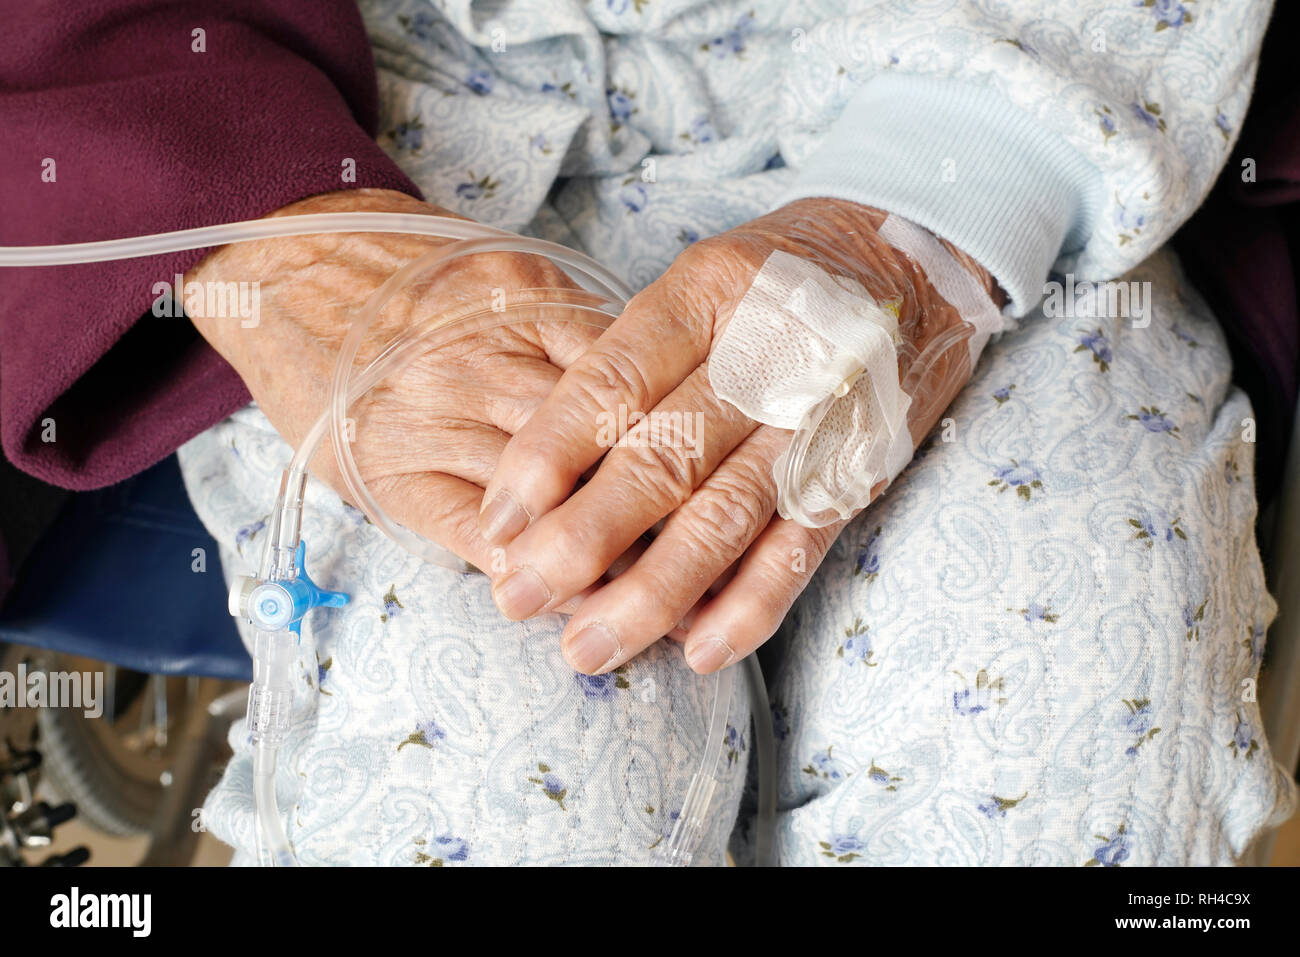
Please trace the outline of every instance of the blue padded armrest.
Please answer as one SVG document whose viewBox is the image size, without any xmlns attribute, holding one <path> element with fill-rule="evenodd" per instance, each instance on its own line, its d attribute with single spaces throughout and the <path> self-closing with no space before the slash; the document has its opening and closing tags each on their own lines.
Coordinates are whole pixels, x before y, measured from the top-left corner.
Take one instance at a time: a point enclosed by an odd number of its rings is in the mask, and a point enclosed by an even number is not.
<svg viewBox="0 0 1300 957">
<path fill-rule="evenodd" d="M 147 471 L 110 488 L 74 495 L 25 563 L 0 617 L 0 639 L 98 659 L 143 672 L 251 680 L 251 663 L 229 615 L 217 545 L 202 526 L 188 499 L 174 455 Z M 196 549 L 202 549 L 202 571 L 196 571 Z"/>
</svg>

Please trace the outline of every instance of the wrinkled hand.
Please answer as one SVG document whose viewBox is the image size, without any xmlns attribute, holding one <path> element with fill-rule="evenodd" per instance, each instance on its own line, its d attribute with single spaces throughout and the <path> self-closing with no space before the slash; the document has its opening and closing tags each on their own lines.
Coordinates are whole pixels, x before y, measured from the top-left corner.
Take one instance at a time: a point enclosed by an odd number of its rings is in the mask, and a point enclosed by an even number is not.
<svg viewBox="0 0 1300 957">
<path fill-rule="evenodd" d="M 802 200 L 684 251 L 662 277 L 639 294 L 591 350 L 571 365 L 535 415 L 509 441 L 485 491 L 481 527 L 486 540 L 505 547 L 505 574 L 495 575 L 494 595 L 504 614 L 516 620 L 555 609 L 587 593 L 562 634 L 565 657 L 579 671 L 598 674 L 615 668 L 664 635 L 685 640 L 687 661 L 699 673 L 710 673 L 739 660 L 771 636 L 847 521 L 814 530 L 775 517 L 777 491 L 771 468 L 793 433 L 756 423 L 714 395 L 707 376 L 710 351 L 769 253 L 781 249 L 860 282 L 879 301 L 901 299 L 900 330 L 918 349 L 962 319 L 931 289 L 917 266 L 876 236 L 886 214 L 842 200 Z M 970 375 L 965 348 L 948 350 L 932 372 L 930 414 L 912 429 L 918 443 Z M 655 539 L 610 582 L 594 589 L 607 569 L 653 528 Z M 701 435 L 665 442 L 661 423 L 690 423 L 702 421 Z M 949 246 L 949 250 L 989 290 L 994 286 L 986 271 Z M 625 440 L 611 448 L 610 424 L 631 422 Z M 594 476 L 574 491 L 579 479 L 599 460 Z"/>
<path fill-rule="evenodd" d="M 510 435 L 517 431 L 555 386 L 563 370 L 593 343 L 600 330 L 572 323 L 526 323 L 484 331 L 421 356 L 349 407 L 355 426 L 351 451 L 375 499 L 393 519 L 446 547 L 477 567 L 488 568 L 493 553 L 476 528 L 483 489 Z M 185 275 L 188 282 L 260 282 L 259 324 L 245 329 L 237 318 L 191 315 L 198 330 L 236 369 L 269 421 L 295 448 L 326 407 L 336 358 L 352 312 L 402 266 L 443 244 L 442 240 L 396 234 L 336 234 L 275 239 L 220 247 Z M 545 259 L 522 254 L 488 253 L 454 261 L 432 284 L 397 297 L 372 324 L 358 356 L 358 366 L 379 353 L 395 334 L 436 310 L 453 314 L 490 302 L 493 292 L 573 286 L 564 274 Z M 273 215 L 358 211 L 451 214 L 397 192 L 360 190 L 316 196 L 285 208 Z M 346 496 L 327 437 L 311 464 L 312 473 Z"/>
</svg>

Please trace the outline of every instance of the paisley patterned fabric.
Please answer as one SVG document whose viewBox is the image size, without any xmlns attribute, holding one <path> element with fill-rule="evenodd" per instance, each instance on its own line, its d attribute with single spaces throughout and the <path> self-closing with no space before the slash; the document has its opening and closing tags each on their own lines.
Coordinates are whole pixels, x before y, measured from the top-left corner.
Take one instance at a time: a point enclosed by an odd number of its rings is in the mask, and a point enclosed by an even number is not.
<svg viewBox="0 0 1300 957">
<path fill-rule="evenodd" d="M 770 650 L 772 704 L 780 738 L 780 850 L 782 862 L 957 865 L 1224 864 L 1241 855 L 1266 822 L 1280 823 L 1295 810 L 1295 786 L 1269 756 L 1254 698 L 1266 629 L 1274 613 L 1254 539 L 1253 424 L 1248 398 L 1231 384 L 1223 334 L 1182 276 L 1171 254 L 1161 253 L 1124 279 L 1152 284 L 1154 317 L 1144 329 L 1127 320 L 1034 315 L 989 351 L 971 382 L 898 482 L 841 536 Z"/>
<path fill-rule="evenodd" d="M 395 545 L 325 487 L 309 482 L 303 529 L 309 572 L 324 586 L 349 590 L 353 601 L 339 612 L 313 612 L 304 623 L 293 731 L 280 756 L 276 791 L 291 842 L 301 863 L 327 865 L 580 864 L 643 863 L 671 829 L 693 772 L 701 765 L 715 683 L 688 670 L 678 647 L 662 644 L 615 672 L 601 677 L 578 676 L 561 659 L 557 615 L 526 623 L 508 622 L 495 609 L 486 577 L 424 564 Z M 179 452 L 187 487 L 205 525 L 218 533 L 225 574 L 253 572 L 260 557 L 269 499 L 290 452 L 259 411 L 250 406 L 192 441 Z M 231 732 L 235 757 L 203 810 L 204 825 L 248 860 L 254 847 L 251 758 L 244 721 Z M 749 749 L 748 705 L 741 695 L 730 718 L 732 737 L 721 774 L 724 785 L 699 862 L 719 864 L 734 819 Z"/>
<path fill-rule="evenodd" d="M 516 0 L 483 4 L 463 0 L 365 0 L 360 4 L 374 43 L 384 106 L 380 143 L 430 196 L 472 218 L 546 233 L 594 249 L 637 285 L 653 280 L 687 242 L 763 212 L 817 149 L 858 86 L 885 71 L 959 79 L 995 88 L 1012 104 L 1075 147 L 1103 174 L 1089 235 L 1081 251 L 1058 265 L 1090 281 L 1113 278 L 1137 265 L 1164 243 L 1206 196 L 1230 152 L 1248 105 L 1256 58 L 1272 5 L 1256 0 L 1142 0 L 1027 3 L 1010 0 L 729 0 Z"/>
<path fill-rule="evenodd" d="M 1165 252 L 1122 278 L 1149 285 L 1147 322 L 1095 317 L 1069 303 L 1029 317 L 987 350 L 971 383 L 889 493 L 847 529 L 765 655 L 779 742 L 779 857 L 789 864 L 1227 864 L 1295 808 L 1294 787 L 1271 759 L 1252 692 L 1273 610 L 1254 540 L 1253 427 L 1248 400 L 1232 384 L 1223 335 Z M 786 190 L 856 82 L 883 68 L 985 78 L 1081 148 L 1108 178 L 1114 200 L 1075 268 L 1098 279 L 1125 273 L 1160 246 L 1210 185 L 1246 105 L 1251 57 L 1267 8 L 1243 2 L 1018 3 L 911 0 L 864 4 L 624 0 L 479 4 L 364 0 L 381 76 L 383 145 L 435 202 L 482 221 L 566 242 L 595 255 L 639 287 L 655 279 L 685 245 L 760 215 Z M 295 726 L 276 781 L 289 835 L 303 862 L 425 865 L 643 862 L 669 828 L 700 757 L 713 685 L 685 669 L 678 646 L 663 643 L 610 677 L 577 677 L 560 658 L 558 618 L 509 624 L 494 609 L 485 578 L 420 565 L 325 488 L 310 485 L 304 529 L 312 575 L 355 598 L 345 610 L 313 614 L 303 632 Z M 289 450 L 252 406 L 191 441 L 179 453 L 191 498 L 222 549 L 227 575 L 255 567 L 267 512 Z M 720 863 L 729 833 L 741 862 L 752 840 L 752 800 L 741 801 L 751 739 L 744 700 L 733 703 L 722 780 L 700 862 Z M 251 765 L 242 722 L 231 735 L 236 755 L 203 812 L 206 825 L 247 859 L 252 843 Z M 1098 28 L 1110 46 L 1087 57 Z"/>
</svg>

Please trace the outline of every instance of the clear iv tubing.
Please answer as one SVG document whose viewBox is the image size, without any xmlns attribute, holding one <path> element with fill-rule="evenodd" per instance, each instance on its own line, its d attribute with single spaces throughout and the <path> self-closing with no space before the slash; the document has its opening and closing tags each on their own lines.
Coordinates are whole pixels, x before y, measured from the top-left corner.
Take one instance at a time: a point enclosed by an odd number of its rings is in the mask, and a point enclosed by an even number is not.
<svg viewBox="0 0 1300 957">
<path fill-rule="evenodd" d="M 328 429 L 343 480 L 358 507 L 391 538 L 425 561 L 464 568 L 450 553 L 388 519 L 371 496 L 357 470 L 345 433 L 347 407 L 434 337 L 434 349 L 478 329 L 522 321 L 483 311 L 431 329 L 401 333 L 351 382 L 352 365 L 367 327 L 390 298 L 431 265 L 478 252 L 507 251 L 540 255 L 578 271 L 606 295 L 605 299 L 568 290 L 545 290 L 548 295 L 568 302 L 532 302 L 525 306 L 565 305 L 585 311 L 588 323 L 604 329 L 631 296 L 630 290 L 601 264 L 568 248 L 469 221 L 428 215 L 387 213 L 331 213 L 280 217 L 115 240 L 53 246 L 0 247 L 0 267 L 59 265 L 126 259 L 269 238 L 344 232 L 405 233 L 462 241 L 435 250 L 398 271 L 369 299 L 352 324 L 337 360 L 329 406 L 300 445 L 281 480 L 259 573 L 263 581 L 293 581 L 299 572 L 295 558 L 299 543 L 307 466 Z M 277 807 L 274 782 L 278 750 L 289 732 L 292 704 L 292 668 L 297 652 L 284 633 L 255 629 L 253 685 L 250 689 L 249 722 L 253 745 L 253 770 L 258 860 L 282 867 L 297 864 Z M 704 831 L 704 820 L 714 791 L 735 681 L 735 667 L 717 673 L 709 731 L 701 762 L 671 833 L 658 850 L 658 864 L 689 865 Z M 764 700 L 754 714 L 756 723 L 771 718 Z"/>
</svg>

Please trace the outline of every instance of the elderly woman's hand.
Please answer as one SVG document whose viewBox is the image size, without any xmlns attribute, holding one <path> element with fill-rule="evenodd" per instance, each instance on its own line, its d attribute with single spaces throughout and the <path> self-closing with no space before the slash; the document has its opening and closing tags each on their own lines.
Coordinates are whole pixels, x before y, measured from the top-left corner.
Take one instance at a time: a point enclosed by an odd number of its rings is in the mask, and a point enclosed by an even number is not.
<svg viewBox="0 0 1300 957">
<path fill-rule="evenodd" d="M 591 587 L 643 534 L 662 523 L 652 543 L 620 575 L 587 596 L 565 628 L 562 645 L 569 664 L 585 673 L 600 673 L 615 668 L 664 635 L 686 640 L 686 658 L 694 670 L 707 674 L 743 657 L 772 635 L 846 522 L 814 530 L 774 517 L 778 491 L 771 470 L 793 433 L 754 422 L 711 391 L 707 362 L 717 339 L 769 253 L 780 249 L 861 283 L 879 301 L 900 300 L 900 330 L 918 349 L 962 319 L 929 285 L 917 265 L 884 243 L 877 234 L 886 214 L 846 201 L 817 199 L 798 202 L 684 251 L 663 277 L 640 293 L 590 352 L 571 365 L 540 409 L 510 440 L 487 487 L 480 521 L 485 539 L 506 547 L 506 574 L 495 574 L 495 598 L 506 616 L 518 619 L 559 608 Z M 928 387 L 939 397 L 929 421 L 914 423 L 913 438 L 918 442 L 970 375 L 966 349 L 956 349 L 934 369 Z M 639 413 L 649 413 L 630 433 L 649 430 L 655 421 L 704 422 L 692 442 L 628 441 L 611 448 L 611 424 L 637 423 Z M 968 257 L 949 249 L 987 290 L 994 286 L 987 273 Z M 575 483 L 602 457 L 594 476 L 574 492 Z"/>
<path fill-rule="evenodd" d="M 489 568 L 493 552 L 477 530 L 482 491 L 506 442 L 554 388 L 564 368 L 590 347 L 600 330 L 573 323 L 526 323 L 483 331 L 418 358 L 351 406 L 353 457 L 377 501 L 392 518 L 448 548 L 478 567 Z M 199 331 L 236 369 L 269 421 L 295 447 L 326 408 L 336 356 L 353 312 L 400 267 L 443 244 L 442 240 L 398 234 L 325 234 L 236 244 L 216 249 L 186 275 L 185 282 L 260 282 L 260 318 L 255 327 L 245 328 L 238 318 L 191 315 Z M 376 356 L 398 331 L 436 310 L 469 312 L 503 293 L 573 285 L 549 260 L 522 254 L 488 253 L 457 260 L 428 288 L 395 299 L 376 319 L 362 344 L 358 364 Z M 359 190 L 317 196 L 291 205 L 274 215 L 356 211 L 451 214 L 399 193 L 382 190 Z M 327 438 L 311 464 L 313 473 L 346 496 Z"/>
</svg>

